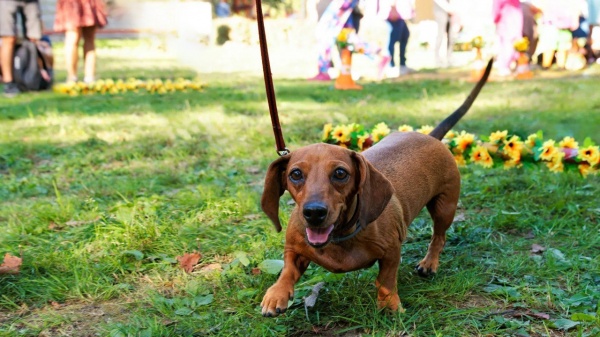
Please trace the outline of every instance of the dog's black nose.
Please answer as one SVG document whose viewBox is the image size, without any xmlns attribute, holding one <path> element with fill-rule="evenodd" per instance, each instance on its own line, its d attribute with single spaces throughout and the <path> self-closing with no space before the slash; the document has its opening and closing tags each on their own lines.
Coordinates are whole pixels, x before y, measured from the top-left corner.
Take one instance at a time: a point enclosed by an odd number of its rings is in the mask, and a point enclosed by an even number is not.
<svg viewBox="0 0 600 337">
<path fill-rule="evenodd" d="M 327 216 L 328 210 L 326 206 L 321 203 L 317 202 L 311 202 L 304 205 L 303 210 L 303 215 L 309 224 L 314 225 L 321 225 Z"/>
</svg>

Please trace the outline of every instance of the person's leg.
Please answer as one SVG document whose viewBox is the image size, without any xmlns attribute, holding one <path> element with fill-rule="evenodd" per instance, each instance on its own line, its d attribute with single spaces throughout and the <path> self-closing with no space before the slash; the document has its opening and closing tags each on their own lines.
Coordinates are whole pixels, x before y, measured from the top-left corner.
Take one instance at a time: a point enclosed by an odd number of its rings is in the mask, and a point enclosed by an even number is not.
<svg viewBox="0 0 600 337">
<path fill-rule="evenodd" d="M 390 65 L 393 67 L 395 66 L 394 57 L 395 45 L 399 40 L 399 21 L 387 21 L 389 22 L 391 26 L 390 37 L 388 45 L 388 50 L 391 57 L 390 61 Z"/>
<path fill-rule="evenodd" d="M 2 36 L 1 60 L 1 64 L 3 77 L 2 78 L 4 83 L 8 83 L 13 82 L 13 58 L 14 50 L 16 39 L 16 37 L 12 36 Z"/>
<path fill-rule="evenodd" d="M 78 48 L 79 42 L 81 35 L 81 29 L 79 28 L 74 30 L 67 30 L 65 33 L 65 39 L 64 43 L 65 51 L 65 58 L 67 74 L 67 82 L 72 82 L 77 81 Z"/>
<path fill-rule="evenodd" d="M 94 82 L 95 78 L 96 63 L 95 40 L 96 27 L 92 26 L 93 27 L 82 27 L 82 34 L 84 41 L 83 47 L 84 53 L 84 82 L 89 83 Z"/>
<path fill-rule="evenodd" d="M 571 32 L 567 29 L 559 30 L 558 41 L 556 56 L 556 61 L 557 65 L 560 69 L 564 69 L 566 65 L 567 58 L 568 52 L 572 47 L 572 40 L 573 40 Z"/>
<path fill-rule="evenodd" d="M 9 83 L 13 82 L 13 57 L 16 40 L 16 15 L 19 10 L 20 6 L 16 1 L 6 0 L 0 0 L 0 34 L 2 42 L 2 47 L 0 50 L 0 66 L 2 70 L 3 77 L 2 78 L 4 83 Z"/>
<path fill-rule="evenodd" d="M 447 59 L 446 46 L 442 48 L 445 37 L 448 36 L 449 38 L 449 34 L 447 34 L 447 30 L 449 22 L 447 13 L 441 10 L 434 10 L 434 19 L 437 25 L 437 33 L 435 41 L 434 52 L 436 64 L 439 67 L 445 66 L 448 60 Z"/>
<path fill-rule="evenodd" d="M 456 22 L 453 22 L 453 21 L 452 17 L 448 16 L 448 23 L 446 27 L 447 40 L 446 53 L 446 61 L 449 66 L 451 66 L 454 64 L 453 55 L 454 48 L 454 44 L 456 40 Z"/>
<path fill-rule="evenodd" d="M 36 42 L 40 40 L 42 36 L 42 28 L 41 13 L 40 6 L 38 1 L 28 1 L 24 3 L 23 12 L 23 21 L 25 28 L 25 35 L 30 41 Z"/>
<path fill-rule="evenodd" d="M 594 29 L 597 25 L 590 23 L 589 28 L 589 30 L 587 39 L 586 50 L 588 51 L 587 55 L 588 61 L 588 63 L 592 63 L 595 62 L 596 58 L 597 58 L 592 47 L 594 42 L 592 38 L 592 33 Z"/>
<path fill-rule="evenodd" d="M 410 32 L 408 28 L 408 26 L 405 20 L 399 20 L 399 31 L 400 53 L 400 66 L 405 68 L 406 64 L 406 50 L 410 34 Z"/>
</svg>

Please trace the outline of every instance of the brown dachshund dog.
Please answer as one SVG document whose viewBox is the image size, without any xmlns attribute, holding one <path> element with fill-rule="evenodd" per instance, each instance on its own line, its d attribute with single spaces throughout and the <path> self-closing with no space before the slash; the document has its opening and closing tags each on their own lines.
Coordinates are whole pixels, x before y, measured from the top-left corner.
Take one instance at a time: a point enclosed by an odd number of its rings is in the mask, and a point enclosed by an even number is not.
<svg viewBox="0 0 600 337">
<path fill-rule="evenodd" d="M 280 232 L 281 226 L 278 216 L 280 197 L 287 189 L 296 203 L 288 224 L 284 252 L 284 267 L 278 280 L 267 291 L 261 303 L 263 316 L 272 317 L 284 312 L 294 292 L 294 286 L 312 261 L 332 272 L 347 272 L 369 267 L 378 261 L 379 271 L 376 281 L 378 308 L 400 309 L 400 301 L 397 291 L 397 269 L 401 259 L 401 245 L 406 237 L 407 228 L 425 205 L 433 220 L 433 236 L 426 255 L 415 267 L 419 275 L 425 276 L 436 272 L 439 264 L 439 256 L 446 240 L 445 232 L 453 222 L 460 191 L 460 175 L 452 154 L 440 140 L 468 110 L 488 78 L 492 64 L 490 60 L 483 76 L 461 107 L 442 122 L 428 136 L 415 132 L 393 133 L 371 148 L 360 154 L 338 146 L 323 143 L 306 146 L 276 160 L 268 168 L 261 203 L 263 210 Z"/>
</svg>

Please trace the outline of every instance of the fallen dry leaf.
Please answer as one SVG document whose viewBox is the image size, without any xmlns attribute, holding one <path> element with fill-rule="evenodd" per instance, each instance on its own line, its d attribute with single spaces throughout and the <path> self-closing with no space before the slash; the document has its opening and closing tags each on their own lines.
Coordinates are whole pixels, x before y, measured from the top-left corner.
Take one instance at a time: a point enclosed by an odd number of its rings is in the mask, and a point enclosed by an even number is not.
<svg viewBox="0 0 600 337">
<path fill-rule="evenodd" d="M 326 283 L 322 282 L 319 282 L 314 286 L 310 295 L 304 298 L 305 306 L 306 307 L 310 307 L 310 308 L 314 307 L 320 291 L 324 285 Z"/>
<path fill-rule="evenodd" d="M 101 217 L 96 217 L 95 219 L 89 220 L 84 220 L 78 221 L 72 220 L 65 223 L 65 225 L 69 226 L 76 227 L 84 225 L 93 223 L 101 219 L 99 218 Z"/>
<path fill-rule="evenodd" d="M 13 256 L 8 253 L 6 253 L 4 257 L 4 261 L 0 266 L 0 274 L 18 274 L 20 270 L 20 267 L 22 263 L 22 259 L 18 257 Z"/>
<path fill-rule="evenodd" d="M 462 222 L 466 220 L 466 214 L 461 212 L 456 214 L 453 220 L 453 222 Z"/>
<path fill-rule="evenodd" d="M 538 244 L 533 243 L 531 248 L 531 252 L 535 254 L 544 252 L 546 249 L 546 248 Z"/>
<path fill-rule="evenodd" d="M 245 215 L 244 218 L 248 220 L 254 220 L 262 218 L 260 214 L 247 214 L 249 215 Z"/>
<path fill-rule="evenodd" d="M 525 316 L 528 316 L 540 319 L 548 320 L 550 318 L 549 314 L 545 313 L 535 313 L 529 310 L 527 310 L 523 312 L 521 311 L 512 311 L 508 312 L 509 316 L 517 318 L 521 318 Z"/>
<path fill-rule="evenodd" d="M 217 263 L 210 263 L 212 264 L 205 265 L 200 268 L 200 272 L 206 272 L 217 271 L 221 271 L 222 269 L 222 268 L 221 264 Z"/>
<path fill-rule="evenodd" d="M 57 230 L 61 228 L 61 227 L 54 222 L 50 222 L 49 226 L 48 224 L 48 229 L 51 230 Z"/>
<path fill-rule="evenodd" d="M 186 273 L 191 273 L 195 265 L 197 265 L 201 257 L 201 254 L 197 252 L 192 252 L 194 253 L 186 253 L 182 256 L 177 256 L 177 259 L 179 262 L 180 267 L 182 267 Z"/>
<path fill-rule="evenodd" d="M 261 169 L 258 167 L 248 167 L 246 170 L 247 173 L 252 174 L 257 174 L 261 172 Z"/>
<path fill-rule="evenodd" d="M 531 231 L 528 232 L 528 233 L 524 235 L 524 238 L 527 239 L 534 239 L 535 237 L 534 233 Z"/>
<path fill-rule="evenodd" d="M 550 315 L 546 313 L 530 313 L 530 317 L 531 316 L 542 319 L 547 320 L 551 319 L 550 318 Z"/>
<path fill-rule="evenodd" d="M 252 268 L 251 273 L 254 275 L 259 275 L 261 274 L 261 270 L 258 268 Z"/>
</svg>

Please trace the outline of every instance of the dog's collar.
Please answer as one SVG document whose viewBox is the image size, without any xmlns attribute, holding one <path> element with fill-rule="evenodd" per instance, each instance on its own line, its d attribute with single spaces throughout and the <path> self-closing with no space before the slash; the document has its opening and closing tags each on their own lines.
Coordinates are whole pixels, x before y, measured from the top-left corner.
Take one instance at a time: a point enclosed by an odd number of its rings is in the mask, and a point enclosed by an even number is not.
<svg viewBox="0 0 600 337">
<path fill-rule="evenodd" d="M 358 221 L 359 216 L 360 212 L 360 199 L 358 193 L 356 196 L 356 204 L 353 216 L 342 228 L 350 228 L 356 224 L 355 230 L 351 233 L 347 235 L 339 237 L 332 237 L 331 242 L 335 244 L 336 243 L 340 243 L 350 239 L 357 235 L 363 228 L 363 227 Z"/>
</svg>

